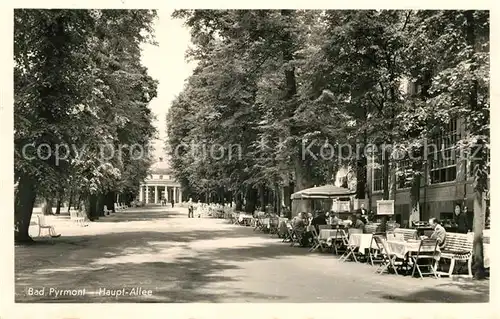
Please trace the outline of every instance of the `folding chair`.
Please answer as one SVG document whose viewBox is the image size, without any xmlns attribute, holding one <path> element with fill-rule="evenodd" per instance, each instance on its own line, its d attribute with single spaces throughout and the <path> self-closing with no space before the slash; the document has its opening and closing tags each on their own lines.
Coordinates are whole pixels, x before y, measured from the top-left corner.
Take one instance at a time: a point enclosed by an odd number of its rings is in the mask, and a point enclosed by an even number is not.
<svg viewBox="0 0 500 319">
<path fill-rule="evenodd" d="M 253 231 L 255 231 L 259 229 L 261 229 L 261 220 L 259 216 L 258 216 L 254 219 L 255 223 L 254 221 L 254 227 Z"/>
<path fill-rule="evenodd" d="M 300 246 L 300 244 L 302 240 L 303 235 L 303 231 L 298 231 L 297 229 L 293 228 L 292 229 L 291 244 L 289 245 L 293 247 L 297 242 Z"/>
<path fill-rule="evenodd" d="M 338 255 L 339 253 L 339 248 L 345 248 L 345 250 L 340 249 L 344 254 L 347 249 L 348 243 L 348 238 L 346 233 L 344 229 L 340 228 L 339 227 L 336 231 L 333 243 L 332 243 L 334 250 L 335 254 Z"/>
<path fill-rule="evenodd" d="M 380 262 L 383 260 L 379 258 L 381 256 L 380 253 L 382 249 L 374 238 L 375 236 L 379 236 L 383 241 L 385 233 L 374 233 L 371 240 L 370 244 L 369 253 L 369 260 L 372 266 L 374 266 L 374 261 Z M 373 243 L 375 243 L 376 248 L 373 248 Z"/>
<path fill-rule="evenodd" d="M 386 240 L 381 236 L 376 236 L 374 235 L 373 237 L 378 247 L 380 247 L 380 251 L 382 259 L 381 261 L 381 265 L 376 269 L 375 273 L 379 273 L 380 274 L 384 273 L 385 270 L 393 269 L 396 275 L 398 274 L 397 271 L 395 264 L 396 262 L 396 255 L 391 252 L 388 245 L 387 244 Z"/>
<path fill-rule="evenodd" d="M 319 235 L 314 226 L 313 227 L 312 225 L 311 230 L 313 241 L 313 245 L 309 250 L 309 252 L 313 252 L 319 248 L 322 252 L 324 248 L 321 241 L 319 237 Z"/>
<path fill-rule="evenodd" d="M 417 270 L 421 279 L 423 279 L 423 275 L 433 275 L 436 279 L 438 276 L 436 270 L 437 268 L 436 251 L 438 243 L 436 239 L 422 239 L 420 243 L 418 251 L 416 255 L 411 255 L 410 257 L 413 263 L 412 278 L 414 275 L 416 270 Z M 421 268 L 428 268 L 428 272 L 422 272 Z M 422 260 L 426 262 L 419 265 L 419 261 L 423 261 Z"/>
<path fill-rule="evenodd" d="M 293 238 L 293 229 L 292 225 L 288 222 L 287 221 L 286 226 L 287 231 L 284 235 L 282 242 L 291 242 Z"/>
<path fill-rule="evenodd" d="M 356 263 L 357 262 L 356 253 L 356 246 L 350 244 L 349 241 L 346 241 L 346 250 L 342 256 L 340 258 L 341 261 L 346 261 L 351 255 Z M 350 228 L 348 230 L 349 235 L 354 234 L 362 234 L 364 230 L 360 229 Z"/>
</svg>

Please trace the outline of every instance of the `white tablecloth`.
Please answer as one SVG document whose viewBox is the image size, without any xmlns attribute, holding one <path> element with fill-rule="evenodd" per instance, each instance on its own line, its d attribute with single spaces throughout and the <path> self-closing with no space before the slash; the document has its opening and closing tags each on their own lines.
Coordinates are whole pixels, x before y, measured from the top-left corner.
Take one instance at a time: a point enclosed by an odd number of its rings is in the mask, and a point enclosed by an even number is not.
<svg viewBox="0 0 500 319">
<path fill-rule="evenodd" d="M 396 257 L 404 259 L 409 254 L 418 252 L 420 244 L 420 241 L 416 240 L 408 241 L 393 240 L 389 240 L 386 242 L 389 250 L 396 255 Z M 421 248 L 421 252 L 430 252 L 434 251 L 434 247 L 429 247 L 425 246 Z"/>
<path fill-rule="evenodd" d="M 373 235 L 371 234 L 351 234 L 349 237 L 349 245 L 355 247 L 359 247 L 359 252 L 364 252 L 365 249 L 369 249 L 371 245 L 371 248 L 376 249 L 378 248 L 374 240 L 372 243 L 372 239 Z"/>
<path fill-rule="evenodd" d="M 338 229 L 321 229 L 319 234 L 319 238 L 322 240 L 326 240 L 330 238 L 334 238 L 336 237 L 340 238 L 342 234 L 342 232 Z M 338 236 L 337 234 L 338 231 Z"/>
<path fill-rule="evenodd" d="M 251 215 L 240 214 L 238 220 L 239 218 L 240 223 L 241 222 L 245 219 L 253 219 L 253 216 Z"/>
</svg>

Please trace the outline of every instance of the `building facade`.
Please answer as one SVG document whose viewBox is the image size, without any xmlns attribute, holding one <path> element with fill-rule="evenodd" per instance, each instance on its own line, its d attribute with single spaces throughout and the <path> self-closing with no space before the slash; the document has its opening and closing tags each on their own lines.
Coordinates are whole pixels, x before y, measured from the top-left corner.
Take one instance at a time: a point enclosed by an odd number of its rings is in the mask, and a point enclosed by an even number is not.
<svg viewBox="0 0 500 319">
<path fill-rule="evenodd" d="M 470 220 L 473 215 L 473 172 L 474 162 L 471 157 L 457 151 L 457 142 L 464 138 L 466 134 L 464 122 L 457 118 L 452 120 L 433 140 L 428 141 L 425 147 L 426 160 L 424 163 L 420 183 L 420 220 L 427 220 L 433 217 L 440 219 L 452 219 L 455 205 L 465 203 Z M 398 176 L 396 183 L 395 206 L 396 220 L 403 224 L 410 220 L 411 204 L 410 191 L 413 174 L 410 161 L 404 158 L 397 163 Z M 371 207 L 376 212 L 376 201 L 383 199 L 383 184 L 384 174 L 383 165 L 384 161 L 381 157 L 381 152 L 368 159 L 367 177 L 370 190 Z M 411 91 L 416 90 L 409 85 Z"/>
<path fill-rule="evenodd" d="M 171 170 L 167 162 L 161 158 L 151 168 L 151 173 L 140 187 L 139 192 L 139 201 L 144 202 L 146 205 L 151 204 L 161 204 L 161 200 L 166 200 L 169 204 L 173 199 L 176 204 L 182 202 L 182 194 L 181 185 L 174 178 Z"/>
</svg>

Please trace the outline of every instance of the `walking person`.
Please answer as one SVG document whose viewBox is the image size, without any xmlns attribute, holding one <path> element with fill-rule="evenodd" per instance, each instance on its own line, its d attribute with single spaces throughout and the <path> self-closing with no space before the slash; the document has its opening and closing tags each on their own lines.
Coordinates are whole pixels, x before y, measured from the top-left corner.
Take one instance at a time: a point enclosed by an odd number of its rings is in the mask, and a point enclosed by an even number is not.
<svg viewBox="0 0 500 319">
<path fill-rule="evenodd" d="M 188 218 L 194 218 L 194 208 L 192 198 L 190 198 L 188 202 Z"/>
</svg>

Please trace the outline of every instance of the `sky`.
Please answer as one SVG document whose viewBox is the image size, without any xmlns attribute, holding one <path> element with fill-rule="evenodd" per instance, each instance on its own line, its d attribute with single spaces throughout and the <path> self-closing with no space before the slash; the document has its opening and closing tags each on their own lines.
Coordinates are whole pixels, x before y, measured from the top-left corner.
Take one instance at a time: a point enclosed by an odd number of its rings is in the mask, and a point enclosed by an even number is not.
<svg viewBox="0 0 500 319">
<path fill-rule="evenodd" d="M 165 157 L 163 149 L 166 132 L 166 126 L 165 117 L 172 102 L 175 98 L 182 90 L 186 79 L 191 75 L 195 64 L 186 62 L 185 53 L 190 45 L 190 34 L 188 28 L 183 25 L 183 20 L 171 18 L 172 10 L 158 10 L 158 18 L 155 24 L 155 36 L 159 46 L 155 46 L 147 44 L 143 45 L 142 58 L 143 65 L 147 67 L 150 75 L 159 81 L 158 90 L 158 95 L 149 105 L 156 117 L 155 126 L 158 130 L 159 138 L 155 143 L 155 158 Z"/>
</svg>

